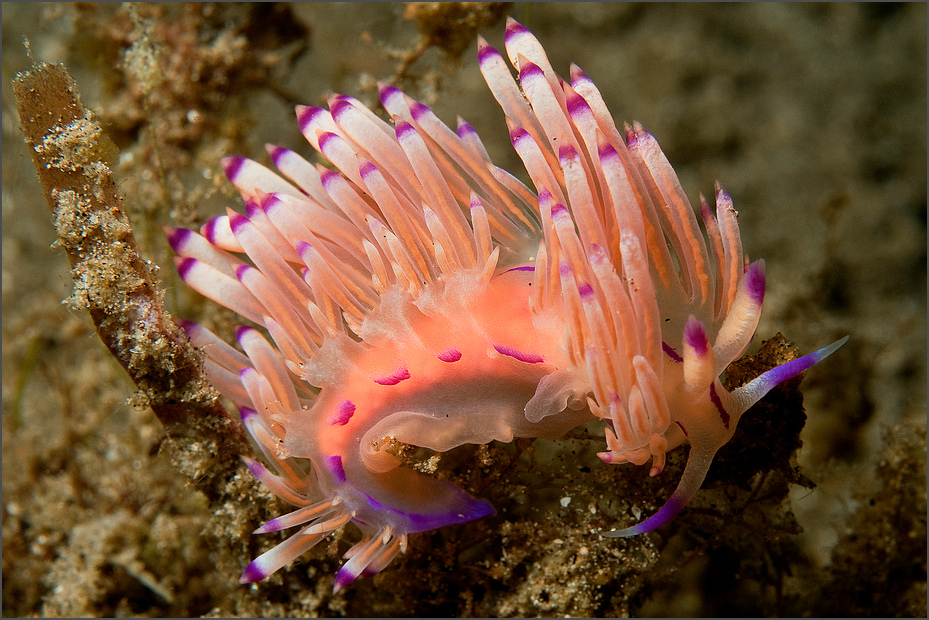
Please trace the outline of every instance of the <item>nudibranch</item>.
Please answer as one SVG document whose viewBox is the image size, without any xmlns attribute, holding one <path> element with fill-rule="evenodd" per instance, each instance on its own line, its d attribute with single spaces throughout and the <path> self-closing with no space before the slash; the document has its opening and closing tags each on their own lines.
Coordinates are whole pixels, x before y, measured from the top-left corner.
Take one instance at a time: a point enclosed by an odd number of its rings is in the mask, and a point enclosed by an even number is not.
<svg viewBox="0 0 929 620">
<path fill-rule="evenodd" d="M 336 170 L 312 164 L 292 150 L 268 145 L 269 157 L 280 174 L 241 156 L 223 159 L 224 172 L 245 200 L 245 215 L 232 211 L 208 221 L 199 232 L 166 228 L 180 275 L 188 285 L 251 322 L 237 331 L 238 349 L 196 324 L 184 323 L 191 342 L 203 350 L 208 377 L 235 406 L 268 465 L 244 459 L 255 478 L 296 509 L 259 527 L 256 534 L 298 528 L 296 533 L 246 566 L 241 583 L 261 581 L 349 521 L 364 533 L 335 577 L 336 592 L 360 575 L 381 572 L 406 547 L 408 535 L 492 515 L 492 506 L 455 486 L 404 467 L 387 446 L 394 441 L 444 452 L 457 446 L 526 437 L 556 438 L 580 424 L 602 419 L 607 447 L 599 455 L 605 463 L 651 464 L 652 476 L 663 471 L 666 453 L 688 440 L 691 453 L 678 488 L 659 512 L 639 524 L 604 534 L 623 537 L 650 531 L 674 517 L 699 489 L 716 451 L 732 437 L 740 416 L 774 386 L 819 362 L 843 344 L 843 340 L 767 372 L 730 393 L 720 384 L 719 375 L 748 348 L 758 322 L 765 290 L 764 262 L 747 263 L 731 198 L 717 185 L 714 210 L 701 197 L 700 222 L 655 139 L 638 124 L 618 130 L 593 82 L 575 65 L 566 83 L 553 70 L 540 43 L 525 27 L 508 19 L 504 46 L 518 83 L 499 52 L 478 38 L 479 69 L 505 114 L 510 138 L 537 191 L 493 164 L 474 129 L 461 119 L 453 132 L 431 110 L 390 85 L 380 84 L 380 99 L 393 122 L 386 122 L 350 96 L 332 96 L 326 109 L 300 106 L 295 112 L 304 137 Z"/>
</svg>

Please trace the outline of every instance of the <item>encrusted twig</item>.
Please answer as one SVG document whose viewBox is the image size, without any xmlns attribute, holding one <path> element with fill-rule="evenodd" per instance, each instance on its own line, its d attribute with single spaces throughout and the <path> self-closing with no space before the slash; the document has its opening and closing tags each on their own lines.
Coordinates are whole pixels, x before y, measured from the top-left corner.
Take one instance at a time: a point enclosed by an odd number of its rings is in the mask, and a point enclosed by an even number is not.
<svg viewBox="0 0 929 620">
<path fill-rule="evenodd" d="M 12 81 L 22 127 L 55 221 L 59 245 L 67 252 L 75 289 L 69 303 L 87 309 L 103 342 L 132 378 L 167 431 L 173 460 L 191 478 L 209 488 L 211 478 L 218 484 L 239 467 L 236 455 L 252 452 L 238 422 L 231 419 L 203 373 L 201 358 L 163 305 L 163 292 L 156 284 L 153 265 L 140 256 L 107 161 L 117 152 L 114 145 L 102 132 L 92 113 L 81 104 L 76 84 L 63 66 L 38 63 L 28 72 L 19 75 Z"/>
</svg>

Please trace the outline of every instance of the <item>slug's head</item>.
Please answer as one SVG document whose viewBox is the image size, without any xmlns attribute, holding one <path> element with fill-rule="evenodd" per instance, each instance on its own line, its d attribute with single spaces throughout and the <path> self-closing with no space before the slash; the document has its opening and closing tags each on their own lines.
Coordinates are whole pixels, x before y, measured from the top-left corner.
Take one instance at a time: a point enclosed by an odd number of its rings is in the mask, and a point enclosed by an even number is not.
<svg viewBox="0 0 929 620">
<path fill-rule="evenodd" d="M 627 537 L 649 532 L 667 523 L 685 507 L 700 488 L 716 453 L 733 435 L 738 418 L 775 386 L 796 376 L 826 358 L 847 342 L 847 336 L 824 348 L 795 360 L 786 363 L 764 373 L 740 388 L 728 393 L 716 380 L 710 386 L 707 395 L 708 401 L 702 409 L 703 419 L 689 427 L 682 427 L 691 445 L 690 455 L 681 480 L 676 490 L 661 509 L 655 514 L 634 526 L 603 533 L 607 537 Z"/>
</svg>

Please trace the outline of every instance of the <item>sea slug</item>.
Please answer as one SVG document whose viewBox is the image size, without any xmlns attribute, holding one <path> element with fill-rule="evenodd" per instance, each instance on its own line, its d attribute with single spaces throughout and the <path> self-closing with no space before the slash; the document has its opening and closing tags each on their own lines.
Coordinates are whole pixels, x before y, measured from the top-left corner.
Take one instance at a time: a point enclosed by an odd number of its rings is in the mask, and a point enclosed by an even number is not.
<svg viewBox="0 0 929 620">
<path fill-rule="evenodd" d="M 360 575 L 381 572 L 406 546 L 409 535 L 494 514 L 494 507 L 452 485 L 404 467 L 384 446 L 394 441 L 444 452 L 462 444 L 527 437 L 558 437 L 581 423 L 602 419 L 606 441 L 604 463 L 651 463 L 650 474 L 661 473 L 667 452 L 689 440 L 691 453 L 678 488 L 655 516 L 607 536 L 628 536 L 649 531 L 672 519 L 699 489 L 716 451 L 732 437 L 741 415 L 774 386 L 816 364 L 843 344 L 845 339 L 765 373 L 743 387 L 728 393 L 718 376 L 748 348 L 760 316 L 765 289 L 764 263 L 745 260 L 732 199 L 717 185 L 714 209 L 702 198 L 699 207 L 704 232 L 674 172 L 654 138 L 638 124 L 618 130 L 592 80 L 574 65 L 568 83 L 556 75 L 536 37 L 509 19 L 504 43 L 518 83 L 498 50 L 478 39 L 480 69 L 506 116 L 510 139 L 527 169 L 535 191 L 492 163 L 474 129 L 461 119 L 453 132 L 427 108 L 393 87 L 381 84 L 379 96 L 392 121 L 387 123 L 350 96 L 332 96 L 327 109 L 299 106 L 296 115 L 304 136 L 338 171 L 312 164 L 293 151 L 270 145 L 267 152 L 281 175 L 248 158 L 230 157 L 222 161 L 226 174 L 245 199 L 245 216 L 232 210 L 207 222 L 199 232 L 167 228 L 180 276 L 197 291 L 240 314 L 254 325 L 239 328 L 237 349 L 196 324 L 185 323 L 187 335 L 205 353 L 208 377 L 239 408 L 243 423 L 267 459 L 267 465 L 246 458 L 251 474 L 296 509 L 259 527 L 257 534 L 297 527 L 296 533 L 246 566 L 241 583 L 261 581 L 349 521 L 360 527 L 364 537 L 348 551 L 334 583 L 338 591 Z"/>
</svg>

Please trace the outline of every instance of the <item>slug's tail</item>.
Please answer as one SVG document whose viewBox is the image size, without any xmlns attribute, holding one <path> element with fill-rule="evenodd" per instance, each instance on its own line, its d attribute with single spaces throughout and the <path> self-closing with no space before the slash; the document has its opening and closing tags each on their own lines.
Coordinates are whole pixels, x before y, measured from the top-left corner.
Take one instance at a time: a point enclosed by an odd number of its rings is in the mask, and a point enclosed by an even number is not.
<svg viewBox="0 0 929 620">
<path fill-rule="evenodd" d="M 727 404 L 726 409 L 733 413 L 732 430 L 724 436 L 718 433 L 706 432 L 708 428 L 692 427 L 688 439 L 691 444 L 691 452 L 681 480 L 673 494 L 657 513 L 634 526 L 602 533 L 607 537 L 629 537 L 649 532 L 669 522 L 689 503 L 701 486 L 719 448 L 726 443 L 741 415 L 776 385 L 796 376 L 826 358 L 847 342 L 848 336 L 824 348 L 765 372 L 752 381 L 728 394 L 719 394 Z"/>
</svg>

